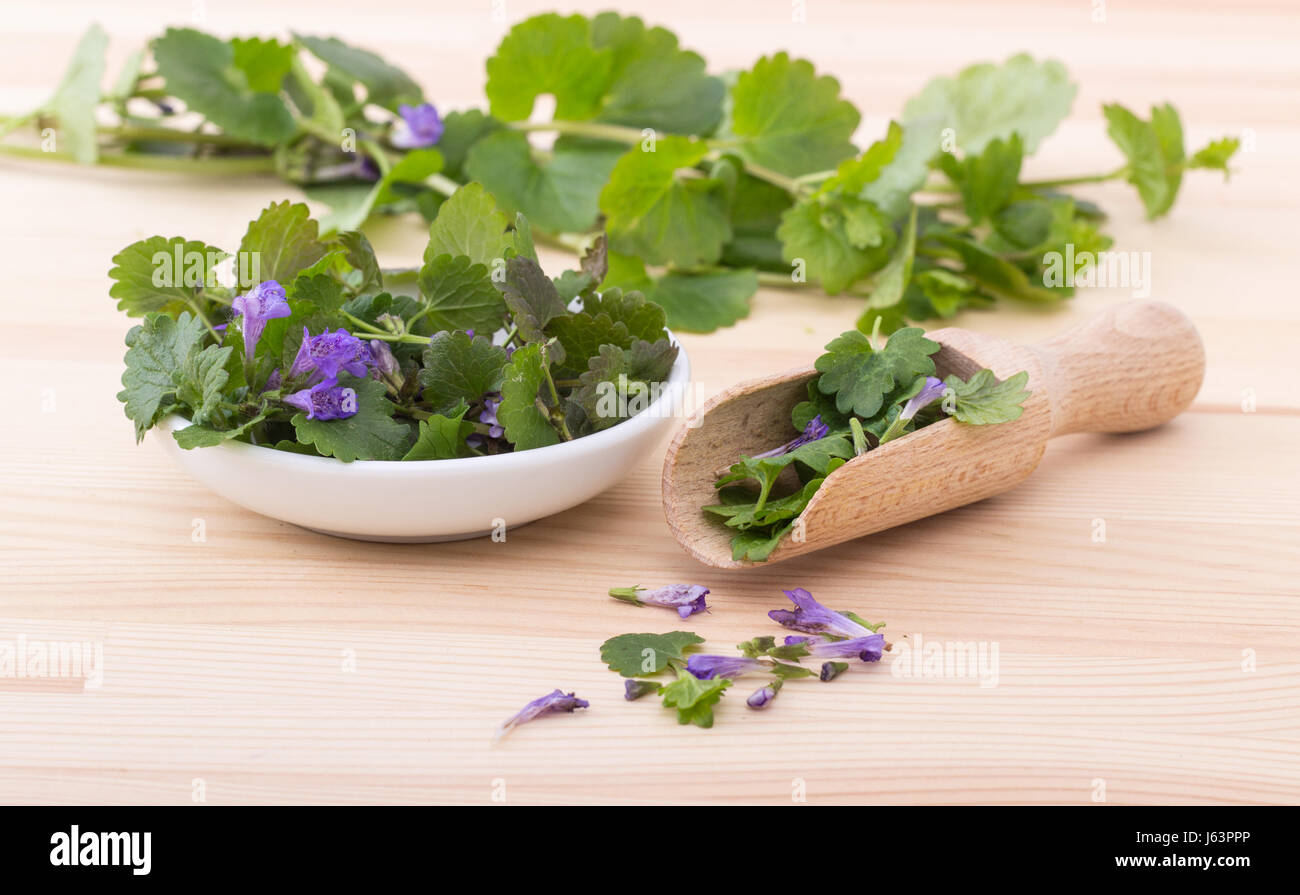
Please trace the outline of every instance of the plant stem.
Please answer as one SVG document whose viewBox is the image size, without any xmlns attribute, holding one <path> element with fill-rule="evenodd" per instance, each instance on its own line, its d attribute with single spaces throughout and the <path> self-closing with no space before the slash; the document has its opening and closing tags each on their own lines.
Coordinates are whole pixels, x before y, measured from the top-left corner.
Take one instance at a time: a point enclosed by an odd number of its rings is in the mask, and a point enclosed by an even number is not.
<svg viewBox="0 0 1300 895">
<path fill-rule="evenodd" d="M 187 299 L 186 303 L 196 316 L 204 325 L 219 345 L 223 340 L 221 335 L 215 329 L 201 309 L 199 305 L 193 300 Z"/>
<path fill-rule="evenodd" d="M 555 131 L 559 133 L 596 139 L 601 139 L 630 144 L 635 144 L 650 136 L 640 129 L 597 122 L 554 120 L 547 122 L 530 122 L 524 121 L 507 123 L 509 128 L 522 132 L 545 131 Z"/>
<path fill-rule="evenodd" d="M 1127 165 L 1108 173 L 1102 174 L 1077 176 L 1035 181 L 1023 181 L 1020 186 L 1027 189 L 1046 189 L 1107 182 L 1125 177 L 1130 173 Z M 954 193 L 960 191 L 958 187 L 948 183 L 926 183 L 919 192 L 938 193 Z"/>
<path fill-rule="evenodd" d="M 129 141 L 182 142 L 246 149 L 262 149 L 254 144 L 226 134 L 194 131 L 185 131 L 164 127 L 123 126 L 105 126 L 97 129 L 100 134 Z"/>
<path fill-rule="evenodd" d="M 552 120 L 548 122 L 511 122 L 507 126 L 519 132 L 552 131 L 561 134 L 607 140 L 633 145 L 651 137 L 654 132 L 648 134 L 643 130 L 617 125 L 583 121 Z M 766 167 L 745 161 L 743 165 L 745 172 L 756 178 L 777 186 L 797 196 L 806 190 L 805 186 L 794 179 Z M 731 147 L 724 141 L 704 139 L 715 158 Z"/>
<path fill-rule="evenodd" d="M 275 160 L 269 156 L 226 158 L 196 158 L 146 155 L 137 153 L 121 153 L 100 155 L 96 163 L 104 166 L 134 169 L 148 169 L 195 174 L 230 175 L 270 173 L 275 171 Z M 65 153 L 47 152 L 35 147 L 0 145 L 0 154 L 23 158 L 61 162 L 75 164 L 79 162 L 73 157 Z"/>
</svg>

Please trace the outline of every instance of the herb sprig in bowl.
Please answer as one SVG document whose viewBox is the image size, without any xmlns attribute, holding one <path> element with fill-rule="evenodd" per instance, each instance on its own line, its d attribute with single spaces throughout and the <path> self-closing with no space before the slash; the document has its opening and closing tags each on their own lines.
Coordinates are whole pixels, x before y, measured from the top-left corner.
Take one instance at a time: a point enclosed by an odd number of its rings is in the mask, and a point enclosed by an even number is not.
<svg viewBox="0 0 1300 895">
<path fill-rule="evenodd" d="M 145 319 L 129 332 L 121 399 L 139 438 L 171 413 L 181 414 L 192 423 L 173 432 L 178 445 L 189 450 L 234 440 L 290 452 L 353 460 L 445 460 L 546 447 L 601 431 L 644 408 L 671 371 L 679 350 L 667 334 L 664 311 L 637 291 L 595 290 L 607 271 L 604 239 L 598 238 L 578 269 L 552 280 L 539 266 L 526 220 L 519 214 L 511 227 L 483 188 L 471 183 L 449 198 L 434 221 L 421 268 L 386 273 L 359 231 L 323 237 L 304 204 L 274 203 L 250 224 L 235 257 L 197 241 L 156 236 L 130 245 L 114 258 L 112 295 L 125 313 Z M 218 274 L 224 263 L 255 283 L 238 287 L 220 285 Z"/>
</svg>

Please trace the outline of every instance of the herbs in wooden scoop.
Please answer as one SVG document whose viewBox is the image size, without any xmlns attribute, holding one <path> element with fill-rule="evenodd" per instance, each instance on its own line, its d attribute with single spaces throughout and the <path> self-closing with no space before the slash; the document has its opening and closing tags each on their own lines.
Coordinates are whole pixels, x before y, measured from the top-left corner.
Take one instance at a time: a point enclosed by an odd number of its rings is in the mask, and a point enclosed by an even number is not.
<svg viewBox="0 0 1300 895">
<path fill-rule="evenodd" d="M 1154 106 L 1146 118 L 1115 103 L 1103 107 L 1114 160 L 1098 159 L 1103 172 L 1043 180 L 1028 177 L 1025 162 L 1071 112 L 1078 88 L 1060 62 L 1019 55 L 930 79 L 866 148 L 852 142 L 862 116 L 832 75 L 774 48 L 739 72 L 720 75 L 669 31 L 608 11 L 591 17 L 545 13 L 515 23 L 486 62 L 485 107 L 441 112 L 415 79 L 375 53 L 332 37 L 302 34 L 224 39 L 189 28 L 170 28 L 133 54 L 106 89 L 107 36 L 97 24 L 88 29 L 56 90 L 37 110 L 0 121 L 0 135 L 27 133 L 28 144 L 0 143 L 0 152 L 29 158 L 223 175 L 272 171 L 332 210 L 323 222 L 330 233 L 357 230 L 374 214 L 417 214 L 431 221 L 460 184 L 477 180 L 509 213 L 520 212 L 558 243 L 581 248 L 602 225 L 608 229 L 611 255 L 603 286 L 641 291 L 664 308 L 673 329 L 710 331 L 744 318 L 758 286 L 810 287 L 865 296 L 867 323 L 883 318 L 886 330 L 1006 299 L 1053 303 L 1072 294 L 1074 277 L 1048 277 L 1049 257 L 1082 257 L 1110 247 L 1099 206 L 1064 189 L 1115 180 L 1132 183 L 1150 219 L 1170 212 L 1185 174 L 1197 168 L 1226 172 L 1240 141 L 1225 137 L 1188 152 L 1179 113 L 1169 104 Z M 538 95 L 555 99 L 551 121 L 533 117 Z M 546 151 L 529 140 L 533 130 L 556 136 Z"/>
<path fill-rule="evenodd" d="M 939 381 L 931 356 L 941 347 L 918 328 L 898 329 L 880 348 L 879 323 L 870 337 L 858 331 L 849 331 L 829 343 L 814 365 L 821 375 L 809 382 L 808 399 L 792 408 L 793 439 L 779 446 L 741 458 L 716 480 L 721 503 L 703 508 L 736 532 L 731 539 L 734 560 L 764 561 L 792 530 L 798 518 L 827 477 L 848 460 L 917 429 L 945 418 L 976 426 L 1017 420 L 1029 392 L 1023 389 L 1029 375 L 1022 371 L 1000 383 L 989 369 L 979 371 L 965 381 L 953 374 Z M 778 478 L 791 466 L 797 475 L 793 486 L 777 494 Z"/>
<path fill-rule="evenodd" d="M 140 438 L 164 416 L 178 412 L 193 423 L 173 434 L 184 449 L 217 446 L 228 440 L 344 460 L 441 460 L 544 447 L 608 428 L 653 402 L 679 353 L 666 332 L 664 310 L 637 291 L 596 290 L 606 271 L 605 239 L 598 238 L 578 269 L 551 280 L 538 265 L 527 221 L 519 214 L 510 228 L 494 199 L 476 184 L 468 184 L 443 203 L 431 226 L 422 267 L 404 271 L 382 271 L 367 239 L 355 230 L 324 237 L 304 204 L 273 203 L 249 226 L 236 255 L 186 238 L 155 236 L 130 245 L 114 257 L 111 294 L 121 310 L 144 321 L 129 332 L 120 399 Z M 228 275 L 238 285 L 222 285 L 217 271 L 238 259 Z M 432 124 L 415 117 L 409 127 L 416 133 Z"/>
</svg>

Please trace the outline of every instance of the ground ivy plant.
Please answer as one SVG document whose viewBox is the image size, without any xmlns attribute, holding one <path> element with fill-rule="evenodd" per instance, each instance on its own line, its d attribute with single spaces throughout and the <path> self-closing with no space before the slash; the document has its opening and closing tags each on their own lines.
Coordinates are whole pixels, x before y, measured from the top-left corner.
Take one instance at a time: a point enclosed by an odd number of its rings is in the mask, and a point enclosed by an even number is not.
<svg viewBox="0 0 1300 895">
<path fill-rule="evenodd" d="M 784 592 L 796 606 L 794 610 L 772 610 L 767 615 L 783 627 L 798 632 L 779 641 L 774 636 L 760 635 L 737 645 L 740 655 L 705 654 L 697 651 L 705 639 L 691 632 L 628 633 L 609 638 L 600 647 L 600 657 L 609 669 L 625 677 L 624 698 L 633 701 L 652 694 L 659 695 L 663 706 L 674 710 L 679 724 L 713 727 L 715 707 L 738 678 L 749 675 L 764 676 L 768 679 L 745 699 L 749 709 L 763 709 L 770 705 L 788 681 L 817 677 L 822 683 L 834 680 L 858 663 L 877 663 L 891 646 L 879 631 L 885 624 L 870 624 L 852 612 L 831 610 L 819 603 L 806 589 L 798 588 Z M 803 659 L 822 660 L 818 671 L 800 664 Z M 703 586 L 677 585 L 676 591 L 692 589 L 709 593 Z"/>
<path fill-rule="evenodd" d="M 544 447 L 603 430 L 648 407 L 675 363 L 678 350 L 666 333 L 664 310 L 639 292 L 597 288 L 607 268 L 604 237 L 596 239 L 579 268 L 552 279 L 539 266 L 526 218 L 518 214 L 511 225 L 484 188 L 471 182 L 441 204 L 420 268 L 383 271 L 365 236 L 354 230 L 324 236 L 304 204 L 272 203 L 248 228 L 235 255 L 198 241 L 157 235 L 130 245 L 115 256 L 110 294 L 126 314 L 144 319 L 128 333 L 121 400 L 139 438 L 169 414 L 178 413 L 193 423 L 172 433 L 182 448 L 210 447 L 232 439 L 271 448 L 344 460 L 441 460 Z M 251 278 L 244 286 L 222 286 L 222 265 L 228 276 Z"/>
<path fill-rule="evenodd" d="M 440 114 L 413 78 L 372 52 L 321 36 L 218 38 L 190 28 L 171 28 L 130 57 L 109 88 L 104 89 L 106 35 L 92 25 L 50 101 L 26 114 L 0 120 L 0 135 L 35 124 L 43 145 L 0 144 L 0 152 L 37 158 L 212 173 L 276 172 L 331 209 L 322 222 L 327 233 L 356 230 L 374 213 L 418 212 L 430 220 L 461 183 L 477 180 L 509 211 L 526 213 L 540 237 L 583 251 L 596 233 L 607 229 L 610 251 L 604 286 L 639 290 L 666 309 L 672 327 L 705 332 L 744 318 L 758 284 L 817 287 L 866 297 L 863 331 L 882 321 L 886 334 L 910 321 L 945 316 L 1005 299 L 1051 304 L 1073 293 L 1073 277 L 1046 277 L 1048 265 L 1070 245 L 1076 265 L 1110 245 L 1100 207 L 1063 189 L 1117 179 L 1133 184 L 1150 219 L 1169 212 L 1187 170 L 1227 170 L 1240 141 L 1226 137 L 1188 153 L 1179 114 L 1168 104 L 1154 106 L 1146 118 L 1116 103 L 1104 106 L 1104 119 L 1125 163 L 1106 173 L 1042 180 L 1023 177 L 1022 163 L 1070 112 L 1077 90 L 1061 63 L 1017 54 L 1001 64 L 981 63 L 929 82 L 865 150 L 852 142 L 861 116 L 833 78 L 782 52 L 763 56 L 746 70 L 715 75 L 669 31 L 611 12 L 591 17 L 546 13 L 515 24 L 486 63 L 486 107 Z M 532 121 L 536 97 L 546 93 L 556 100 L 552 120 Z M 534 130 L 556 137 L 545 150 L 528 139 Z"/>
<path fill-rule="evenodd" d="M 853 329 L 826 344 L 826 352 L 814 363 L 819 375 L 808 382 L 807 399 L 795 405 L 791 415 L 794 438 L 783 444 L 751 456 L 744 455 L 715 480 L 721 502 L 703 509 L 731 529 L 734 560 L 764 561 L 792 531 L 799 517 L 828 476 L 851 459 L 927 425 L 949 418 L 967 426 L 1009 422 L 1020 417 L 1029 392 L 1024 388 L 1029 376 L 1024 370 L 1000 382 L 989 369 L 981 369 L 965 381 L 953 374 L 940 381 L 931 356 L 941 348 L 917 327 L 900 328 L 881 343 L 879 319 L 871 336 Z M 788 467 L 796 471 L 792 485 L 782 490 L 777 482 Z"/>
</svg>

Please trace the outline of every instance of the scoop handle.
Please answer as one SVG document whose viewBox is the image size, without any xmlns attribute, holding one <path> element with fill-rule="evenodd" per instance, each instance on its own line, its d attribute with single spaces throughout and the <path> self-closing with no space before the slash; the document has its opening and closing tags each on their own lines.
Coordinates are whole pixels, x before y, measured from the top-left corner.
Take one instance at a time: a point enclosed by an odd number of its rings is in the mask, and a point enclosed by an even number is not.
<svg viewBox="0 0 1300 895">
<path fill-rule="evenodd" d="M 1188 316 L 1170 304 L 1152 301 L 1135 301 L 1117 305 L 1089 320 L 1058 335 L 1030 346 L 1041 362 L 1052 410 L 1051 437 L 1076 432 L 1128 432 L 1150 428 L 1168 421 L 1188 407 L 1200 389 L 1205 369 L 1205 350 L 1199 334 Z"/>
</svg>

